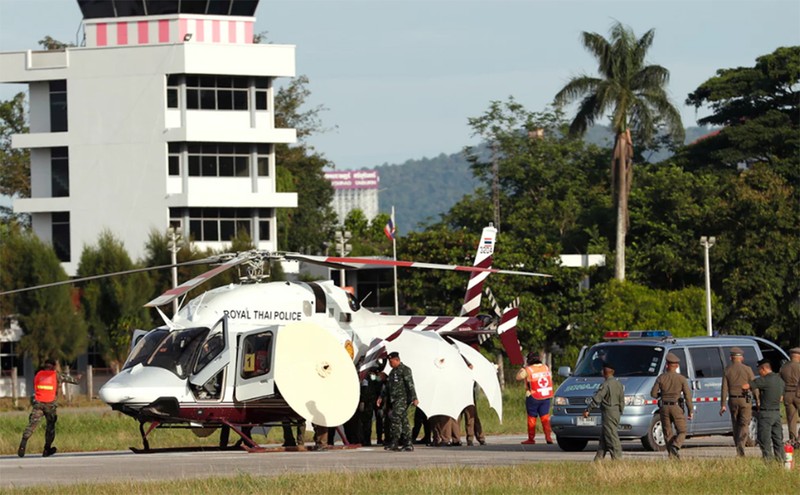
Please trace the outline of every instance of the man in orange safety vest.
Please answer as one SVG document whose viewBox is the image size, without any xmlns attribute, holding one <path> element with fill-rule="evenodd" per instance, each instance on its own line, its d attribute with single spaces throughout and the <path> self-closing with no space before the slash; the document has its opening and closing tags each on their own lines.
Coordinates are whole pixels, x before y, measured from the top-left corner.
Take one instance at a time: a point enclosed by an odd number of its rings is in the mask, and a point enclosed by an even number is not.
<svg viewBox="0 0 800 495">
<path fill-rule="evenodd" d="M 57 420 L 57 396 L 59 385 L 63 382 L 77 384 L 80 377 L 74 378 L 66 374 L 55 371 L 56 364 L 54 360 L 47 358 L 43 368 L 34 376 L 34 394 L 31 399 L 33 409 L 29 417 L 29 423 L 24 432 L 18 450 L 18 457 L 24 457 L 27 443 L 44 415 L 46 422 L 45 443 L 43 453 L 43 458 L 56 454 L 57 448 L 52 446 L 55 436 L 55 428 Z"/>
<path fill-rule="evenodd" d="M 553 444 L 550 420 L 550 400 L 554 395 L 552 375 L 549 367 L 541 362 L 540 356 L 536 353 L 530 351 L 526 361 L 527 365 L 518 372 L 515 379 L 526 382 L 526 402 L 528 437 L 522 444 L 535 444 L 535 437 L 537 418 L 541 418 L 542 426 L 547 444 Z"/>
</svg>

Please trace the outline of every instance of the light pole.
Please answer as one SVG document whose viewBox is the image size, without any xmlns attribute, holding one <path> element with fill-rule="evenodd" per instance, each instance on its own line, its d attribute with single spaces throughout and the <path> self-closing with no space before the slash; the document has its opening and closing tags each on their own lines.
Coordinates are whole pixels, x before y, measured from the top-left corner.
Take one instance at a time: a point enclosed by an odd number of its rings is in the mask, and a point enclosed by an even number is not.
<svg viewBox="0 0 800 495">
<path fill-rule="evenodd" d="M 711 290 L 710 281 L 709 253 L 709 249 L 714 245 L 716 240 L 714 236 L 707 237 L 705 236 L 701 236 L 700 243 L 704 248 L 705 275 L 706 295 L 707 336 L 712 336 L 713 332 L 712 327 Z"/>
<path fill-rule="evenodd" d="M 175 228 L 170 226 L 168 229 L 169 242 L 168 246 L 171 253 L 171 261 L 172 285 L 173 289 L 177 287 L 177 253 L 180 249 L 178 242 L 181 238 L 181 231 L 180 227 Z M 176 297 L 172 302 L 173 308 L 173 319 L 178 311 L 178 301 Z"/>
</svg>

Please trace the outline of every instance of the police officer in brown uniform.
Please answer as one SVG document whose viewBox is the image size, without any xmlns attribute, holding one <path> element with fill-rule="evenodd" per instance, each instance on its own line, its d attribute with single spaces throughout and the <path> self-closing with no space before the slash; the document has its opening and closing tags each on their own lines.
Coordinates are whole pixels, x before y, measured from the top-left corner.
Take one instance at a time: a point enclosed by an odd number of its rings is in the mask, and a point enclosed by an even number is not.
<svg viewBox="0 0 800 495">
<path fill-rule="evenodd" d="M 751 382 L 755 377 L 751 368 L 743 363 L 744 358 L 742 350 L 736 346 L 730 349 L 731 364 L 726 368 L 722 379 L 720 416 L 729 408 L 732 425 L 733 435 L 738 457 L 745 456 L 745 448 L 748 437 L 748 431 L 752 416 L 752 408 L 749 390 L 743 390 L 742 386 Z"/>
<path fill-rule="evenodd" d="M 798 411 L 800 411 L 800 347 L 796 347 L 789 350 L 791 360 L 780 368 L 780 375 L 785 384 L 784 403 L 786 413 L 789 432 L 789 442 L 796 448 L 800 448 L 800 437 L 798 434 Z"/>
<path fill-rule="evenodd" d="M 692 395 L 687 379 L 677 372 L 680 360 L 674 353 L 668 353 L 666 357 L 667 364 L 666 371 L 657 378 L 651 392 L 652 398 L 659 398 L 660 416 L 662 427 L 667 444 L 667 448 L 670 458 L 679 458 L 679 451 L 687 434 L 686 418 L 692 420 Z M 684 418 L 683 400 L 688 407 L 688 414 Z M 671 425 L 675 426 L 676 434 L 672 434 Z"/>
</svg>

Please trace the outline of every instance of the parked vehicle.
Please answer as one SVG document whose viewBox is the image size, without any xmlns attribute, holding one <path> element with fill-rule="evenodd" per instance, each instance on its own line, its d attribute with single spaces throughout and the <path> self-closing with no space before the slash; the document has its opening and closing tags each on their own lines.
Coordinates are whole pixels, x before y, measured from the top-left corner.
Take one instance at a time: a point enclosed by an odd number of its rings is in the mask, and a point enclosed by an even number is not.
<svg viewBox="0 0 800 495">
<path fill-rule="evenodd" d="M 625 388 L 625 407 L 620 423 L 619 435 L 621 440 L 640 440 L 647 450 L 664 450 L 666 444 L 659 417 L 657 400 L 649 395 L 658 375 L 664 371 L 666 354 L 671 352 L 680 358 L 679 372 L 687 378 L 692 390 L 693 419 L 689 421 L 687 437 L 714 435 L 732 435 L 732 428 L 729 412 L 719 415 L 722 377 L 728 362 L 731 347 L 740 347 L 744 354 L 744 363 L 752 368 L 757 377 L 757 361 L 768 358 L 776 371 L 789 359 L 785 352 L 774 344 L 759 337 L 734 336 L 674 338 L 666 331 L 622 331 L 605 333 L 606 341 L 583 350 L 574 371 L 568 366 L 559 368 L 559 374 L 568 378 L 559 386 L 555 394 L 551 422 L 559 447 L 566 451 L 582 451 L 590 440 L 598 440 L 601 432 L 599 410 L 593 410 L 588 418 L 581 417 L 591 397 L 602 382 L 602 362 L 607 361 L 613 363 L 616 369 L 615 375 Z M 750 427 L 751 438 L 755 440 L 755 418 Z"/>
</svg>

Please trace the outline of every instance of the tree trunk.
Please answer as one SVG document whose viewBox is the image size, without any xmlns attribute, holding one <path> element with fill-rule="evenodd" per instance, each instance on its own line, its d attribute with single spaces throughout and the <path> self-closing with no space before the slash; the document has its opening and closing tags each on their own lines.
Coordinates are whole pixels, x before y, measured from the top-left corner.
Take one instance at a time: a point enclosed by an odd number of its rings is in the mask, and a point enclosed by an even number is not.
<svg viewBox="0 0 800 495">
<path fill-rule="evenodd" d="M 613 183 L 615 190 L 617 213 L 615 256 L 615 278 L 620 281 L 625 281 L 625 256 L 626 236 L 628 228 L 628 199 L 631 185 L 632 173 L 632 142 L 629 130 L 618 134 L 614 149 L 613 164 Z"/>
</svg>

